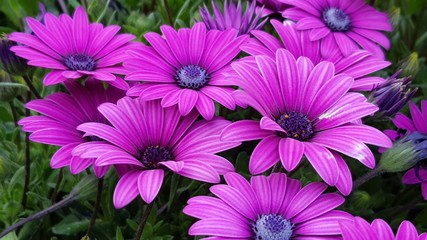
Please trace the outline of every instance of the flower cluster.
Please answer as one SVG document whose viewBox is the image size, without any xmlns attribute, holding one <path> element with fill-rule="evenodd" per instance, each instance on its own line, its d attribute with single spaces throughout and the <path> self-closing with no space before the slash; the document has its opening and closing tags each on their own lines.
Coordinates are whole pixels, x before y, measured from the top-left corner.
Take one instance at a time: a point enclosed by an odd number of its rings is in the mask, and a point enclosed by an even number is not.
<svg viewBox="0 0 427 240">
<path fill-rule="evenodd" d="M 33 33 L 12 33 L 7 39 L 16 42 L 9 50 L 33 67 L 51 69 L 42 80 L 45 86 L 60 84 L 65 87 L 66 92 L 58 92 L 27 103 L 25 107 L 39 113 L 20 120 L 21 129 L 29 133 L 32 141 L 60 147 L 50 160 L 51 168 L 68 167 L 74 175 L 91 167 L 98 178 L 104 177 L 109 169 L 114 169 L 119 177 L 112 201 L 116 208 L 123 208 L 139 196 L 149 205 L 156 199 L 166 178 L 173 174 L 211 184 L 210 191 L 213 195 L 191 197 L 182 212 L 198 219 L 189 229 L 189 235 L 208 236 L 219 239 L 394 239 L 394 233 L 383 220 L 376 220 L 371 224 L 342 210 L 336 210 L 353 190 L 352 170 L 346 162 L 355 159 L 368 169 L 376 168 L 375 152 L 368 146 L 391 148 L 396 140 L 403 137 L 414 144 L 415 166 L 404 175 L 403 180 L 406 184 L 422 183 L 423 195 L 427 200 L 427 124 L 427 101 L 422 101 L 421 111 L 413 102 L 409 105 L 412 120 L 399 112 L 393 121 L 399 130 L 380 131 L 363 120 L 379 111 L 390 117 L 405 105 L 416 92 L 409 90 L 409 78 L 398 79 L 395 74 L 387 80 L 371 74 L 389 66 L 383 51 L 390 48 L 390 40 L 380 31 L 392 31 L 387 14 L 377 11 L 362 0 L 308 1 L 282 0 L 250 2 L 243 11 L 242 4 L 225 1 L 223 11 L 212 1 L 213 15 L 206 6 L 200 8 L 201 18 L 192 27 L 176 29 L 167 25 L 160 26 L 161 33 L 149 32 L 143 35 L 147 43 L 133 41 L 136 36 L 119 32 L 121 28 L 114 25 L 105 27 L 99 23 L 91 23 L 83 7 L 77 7 L 73 16 L 45 13 L 41 21 L 30 17 L 25 20 Z M 237 147 L 246 141 L 257 141 L 247 164 L 251 177 L 249 181 L 236 171 L 233 160 L 220 153 Z M 303 187 L 300 181 L 286 176 L 299 168 L 306 161 L 324 182 L 312 182 Z M 403 222 L 395 239 L 425 239 L 426 234 L 419 236 L 411 222 Z M 225 112 L 235 111 L 236 107 L 249 108 L 254 114 L 247 118 L 232 122 Z M 263 18 L 277 11 L 287 20 L 283 22 Z M 372 102 L 360 91 L 373 91 L 376 99 Z M 276 34 L 265 33 L 263 26 L 270 22 Z M 324 193 L 329 186 L 336 188 L 340 193 Z M 250 55 L 239 58 L 241 51 Z M 219 184 L 223 176 L 226 184 Z"/>
</svg>

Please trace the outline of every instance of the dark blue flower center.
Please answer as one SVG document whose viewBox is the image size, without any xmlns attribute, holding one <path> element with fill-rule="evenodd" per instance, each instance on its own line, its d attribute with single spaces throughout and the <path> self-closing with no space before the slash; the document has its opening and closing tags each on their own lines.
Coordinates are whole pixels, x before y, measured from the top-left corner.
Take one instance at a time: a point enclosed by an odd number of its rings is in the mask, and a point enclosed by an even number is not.
<svg viewBox="0 0 427 240">
<path fill-rule="evenodd" d="M 70 55 L 64 59 L 64 64 L 70 69 L 75 71 L 79 70 L 88 71 L 92 71 L 95 67 L 96 63 L 93 58 L 85 54 L 72 54 L 74 55 Z"/>
<path fill-rule="evenodd" d="M 151 146 L 146 148 L 142 153 L 139 158 L 141 162 L 144 166 L 145 167 L 149 169 L 154 169 L 158 168 L 158 165 L 160 162 L 172 160 L 173 159 L 172 155 L 169 150 L 168 150 L 164 147 L 162 147 L 158 145 L 154 146 Z"/>
<path fill-rule="evenodd" d="M 332 7 L 323 11 L 323 20 L 330 30 L 334 32 L 344 32 L 349 30 L 351 26 L 351 22 L 349 17 L 346 13 L 341 10 L 337 8 Z"/>
<path fill-rule="evenodd" d="M 96 136 L 87 136 L 83 138 L 87 141 L 85 142 L 103 141 L 105 141 L 101 138 Z"/>
<path fill-rule="evenodd" d="M 314 132 L 312 126 L 312 124 L 307 118 L 304 114 L 296 112 L 293 112 L 289 113 L 280 115 L 276 120 L 277 123 L 285 130 L 287 134 L 286 136 L 289 137 L 299 140 L 303 141 L 307 140 L 311 138 Z"/>
<path fill-rule="evenodd" d="M 209 78 L 207 71 L 200 67 L 196 65 L 187 65 L 176 71 L 176 80 L 178 85 L 184 88 L 195 89 L 195 90 L 199 89 L 205 85 L 208 82 Z"/>
<path fill-rule="evenodd" d="M 269 214 L 267 215 L 260 215 L 257 220 L 253 225 L 253 230 L 255 234 L 255 240 L 289 240 L 292 236 L 293 231 L 293 226 L 290 221 L 279 215 L 275 214 Z"/>
</svg>

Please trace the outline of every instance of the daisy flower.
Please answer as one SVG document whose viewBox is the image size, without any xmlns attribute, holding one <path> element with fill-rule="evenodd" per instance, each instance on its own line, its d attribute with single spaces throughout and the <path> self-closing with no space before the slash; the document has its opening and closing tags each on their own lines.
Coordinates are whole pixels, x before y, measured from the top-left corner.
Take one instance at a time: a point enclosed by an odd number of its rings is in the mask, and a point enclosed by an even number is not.
<svg viewBox="0 0 427 240">
<path fill-rule="evenodd" d="M 45 76 L 43 81 L 44 85 L 53 85 L 64 82 L 67 79 L 76 79 L 86 76 L 90 76 L 95 79 L 105 81 L 117 87 L 124 89 L 128 88 L 127 82 L 114 74 L 125 74 L 123 67 L 120 65 L 124 58 L 126 50 L 132 46 L 129 42 L 136 37 L 130 34 L 117 34 L 121 27 L 113 25 L 104 28 L 102 24 L 96 23 L 90 23 L 87 15 L 85 11 L 81 6 L 75 10 L 73 18 L 65 14 L 63 14 L 57 17 L 50 13 L 44 14 L 44 24 L 33 18 L 27 16 L 26 21 L 33 34 L 15 32 L 10 35 L 8 39 L 18 42 L 24 46 L 16 46 L 11 49 L 19 56 L 28 60 L 28 64 L 36 67 L 54 69 Z"/>
<path fill-rule="evenodd" d="M 183 211 L 187 215 L 200 219 L 189 228 L 189 235 L 200 235 L 213 237 L 205 239 L 259 239 L 278 240 L 301 239 L 337 239 L 340 234 L 339 222 L 351 221 L 352 216 L 344 211 L 333 210 L 344 202 L 344 198 L 338 194 L 332 193 L 323 194 L 327 187 L 326 185 L 318 182 L 311 183 L 301 189 L 301 183 L 297 180 L 289 178 L 284 173 L 275 173 L 269 176 L 253 176 L 249 182 L 238 173 L 227 173 L 225 176 L 226 184 L 213 185 L 210 190 L 214 196 L 197 196 L 188 200 L 188 204 Z"/>
<path fill-rule="evenodd" d="M 400 225 L 397 231 L 397 234 L 395 235 L 390 227 L 384 220 L 380 219 L 375 219 L 371 224 L 362 218 L 358 217 L 354 217 L 354 221 L 343 221 L 339 223 L 342 233 L 343 240 L 368 240 L 372 239 L 391 240 L 427 240 L 427 233 L 420 234 L 419 236 L 416 227 L 409 221 L 403 221 Z"/>
<path fill-rule="evenodd" d="M 255 36 L 246 43 L 242 45 L 241 49 L 252 56 L 261 55 L 267 55 L 274 58 L 278 48 L 286 48 L 296 58 L 303 56 L 307 57 L 315 64 L 326 60 L 334 63 L 336 73 L 344 73 L 354 78 L 354 83 L 350 90 L 357 91 L 371 91 L 378 85 L 385 82 L 383 78 L 367 75 L 380 70 L 390 65 L 391 63 L 377 57 L 370 52 L 362 50 L 357 50 L 345 58 L 338 49 L 331 49 L 327 51 L 332 51 L 327 58 L 323 57 L 321 53 L 320 41 L 311 41 L 309 31 L 305 30 L 301 31 L 297 30 L 295 22 L 289 21 L 280 22 L 276 20 L 270 20 L 280 39 L 280 41 L 273 36 L 263 31 L 259 31 L 255 30 L 250 33 Z"/>
<path fill-rule="evenodd" d="M 333 63 L 325 61 L 315 65 L 306 57 L 301 57 L 296 60 L 290 52 L 284 49 L 278 49 L 275 60 L 267 56 L 255 56 L 256 67 L 243 61 L 233 63 L 232 66 L 236 73 L 232 78 L 242 90 L 237 90 L 233 95 L 240 101 L 245 102 L 257 110 L 262 116 L 261 120 L 244 120 L 236 122 L 225 128 L 221 135 L 221 139 L 228 141 L 244 141 L 262 139 L 260 143 L 255 147 L 249 162 L 249 169 L 252 174 L 259 174 L 267 170 L 280 160 L 286 170 L 291 171 L 295 169 L 304 155 L 327 184 L 335 186 L 344 194 L 350 194 L 352 187 L 352 181 L 349 169 L 339 152 L 356 159 L 369 168 L 375 168 L 375 159 L 371 151 L 365 144 L 371 144 L 387 148 L 392 146 L 390 139 L 378 130 L 372 127 L 359 123 L 362 117 L 375 113 L 379 109 L 368 101 L 362 94 L 347 92 L 353 84 L 353 79 L 347 75 L 341 74 L 336 75 Z"/>
<path fill-rule="evenodd" d="M 384 133 L 388 136 L 394 141 L 399 139 L 407 134 L 411 134 L 417 132 L 426 136 L 427 132 L 427 125 L 425 124 L 427 120 L 427 100 L 423 100 L 421 103 L 421 109 L 417 107 L 415 103 L 411 102 L 409 108 L 412 119 L 401 113 L 397 113 L 395 118 L 393 120 L 394 125 L 399 129 L 398 131 L 392 130 L 385 130 Z M 415 167 L 407 171 L 403 177 L 403 183 L 408 184 L 421 184 L 423 198 L 427 200 L 427 165 L 426 160 L 421 160 Z"/>
<path fill-rule="evenodd" d="M 59 146 L 60 148 L 52 157 L 50 162 L 51 168 L 60 168 L 69 166 L 71 173 L 75 174 L 79 173 L 92 165 L 94 158 L 86 159 L 76 156 L 72 156 L 72 150 L 80 144 L 87 142 L 92 142 L 101 140 L 95 137 L 85 137 L 82 132 L 76 129 L 78 125 L 87 122 L 98 122 L 107 123 L 107 120 L 97 111 L 97 107 L 101 104 L 107 102 L 115 102 L 124 96 L 126 92 L 111 86 L 105 89 L 102 82 L 92 79 L 88 79 L 83 86 L 78 82 L 70 80 L 64 82 L 69 94 L 59 92 L 49 95 L 44 99 L 34 100 L 26 104 L 27 108 L 42 114 L 38 116 L 32 116 L 21 119 L 19 123 L 24 131 L 31 133 L 30 138 L 32 141 L 50 145 Z M 94 171 L 97 177 L 101 177 L 106 173 L 107 167 L 94 167 Z"/>
<path fill-rule="evenodd" d="M 224 127 L 231 123 L 219 117 L 209 120 L 194 121 L 199 116 L 196 111 L 192 111 L 185 117 L 181 116 L 176 106 L 164 108 L 160 105 L 160 100 L 144 101 L 138 98 L 134 99 L 127 97 L 121 99 L 115 104 L 110 103 L 102 104 L 98 109 L 109 121 L 111 125 L 96 122 L 79 125 L 78 130 L 85 132 L 85 136 L 90 136 L 105 140 L 101 142 L 92 142 L 81 145 L 74 150 L 73 154 L 83 157 L 96 158 L 95 165 L 101 167 L 113 165 L 121 167 L 126 166 L 128 170 L 120 173 L 121 177 L 114 191 L 114 204 L 117 209 L 123 207 L 133 200 L 139 194 L 146 203 L 152 202 L 160 190 L 166 169 L 185 177 L 211 183 L 216 183 L 220 181 L 220 174 L 235 170 L 233 166 L 227 159 L 214 154 L 234 147 L 239 144 L 220 141 L 219 134 Z"/>
<path fill-rule="evenodd" d="M 239 46 L 248 39 L 248 35 L 237 36 L 237 30 L 231 29 L 223 31 L 213 30 L 207 31 L 204 23 L 196 23 L 191 29 L 183 28 L 177 32 L 172 27 L 164 25 L 160 28 L 164 37 L 156 33 L 146 33 L 145 37 L 152 47 L 142 45 L 138 48 L 127 52 L 131 55 L 125 60 L 124 65 L 129 72 L 126 76 L 126 80 L 135 81 L 144 81 L 144 83 L 133 87 L 126 93 L 130 96 L 139 96 L 144 100 L 162 99 L 161 106 L 168 107 L 177 104 L 180 112 L 185 117 L 193 108 L 197 109 L 204 118 L 208 120 L 213 118 L 215 111 L 214 100 L 229 109 L 235 109 L 235 102 L 231 95 L 232 90 L 230 82 L 225 81 L 221 73 L 223 69 L 228 67 L 230 62 L 240 51 Z"/>
<path fill-rule="evenodd" d="M 283 17 L 296 21 L 298 30 L 310 30 L 309 36 L 311 41 L 315 41 L 320 40 L 321 54 L 326 57 L 338 48 L 344 56 L 347 56 L 360 47 L 373 53 L 379 57 L 384 59 L 384 54 L 380 46 L 388 50 L 390 47 L 390 40 L 380 31 L 392 31 L 392 26 L 386 13 L 379 12 L 371 6 L 366 4 L 364 0 L 352 0 L 330 1 L 326 0 L 312 1 L 288 0 L 281 0 L 282 2 L 294 6 L 286 9 L 282 13 Z"/>
<path fill-rule="evenodd" d="M 256 12 L 256 0 L 248 1 L 246 5 L 246 8 L 243 12 L 241 1 L 239 0 L 236 8 L 235 3 L 231 0 L 229 4 L 227 0 L 225 0 L 224 3 L 223 14 L 214 1 L 212 1 L 213 12 L 215 13 L 211 14 L 205 3 L 203 8 L 199 7 L 200 15 L 208 30 L 212 29 L 223 30 L 230 29 L 234 29 L 238 30 L 239 35 L 245 34 L 249 34 L 250 30 L 256 30 L 261 29 L 264 25 L 266 23 L 267 19 L 260 22 L 263 12 L 262 10 Z"/>
</svg>

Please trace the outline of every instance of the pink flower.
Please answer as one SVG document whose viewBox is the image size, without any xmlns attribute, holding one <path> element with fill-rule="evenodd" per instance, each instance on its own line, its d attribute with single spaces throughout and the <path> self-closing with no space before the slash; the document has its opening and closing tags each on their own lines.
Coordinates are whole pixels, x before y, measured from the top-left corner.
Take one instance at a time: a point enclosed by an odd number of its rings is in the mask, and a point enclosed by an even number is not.
<svg viewBox="0 0 427 240">
<path fill-rule="evenodd" d="M 417 107 L 415 103 L 411 102 L 409 108 L 412 119 L 401 113 L 397 113 L 395 119 L 394 117 L 393 122 L 398 129 L 401 129 L 397 131 L 393 130 L 385 130 L 384 133 L 388 135 L 393 141 L 398 139 L 404 136 L 404 134 L 411 134 L 415 132 L 418 132 L 422 134 L 427 134 L 427 100 L 423 100 L 421 103 L 421 109 Z M 427 200 L 427 167 L 425 161 L 427 160 L 421 160 L 415 167 L 407 171 L 403 177 L 403 183 L 408 184 L 421 184 L 423 198 Z"/>
<path fill-rule="evenodd" d="M 386 13 L 379 12 L 369 5 L 366 4 L 364 0 L 353 0 L 331 1 L 324 0 L 314 1 L 286 0 L 280 0 L 284 3 L 295 6 L 286 9 L 282 13 L 283 17 L 296 21 L 298 30 L 310 30 L 309 36 L 311 41 L 321 40 L 321 50 L 322 56 L 327 57 L 338 48 L 344 56 L 348 56 L 360 47 L 371 52 L 381 58 L 385 58 L 381 46 L 388 50 L 390 47 L 390 41 L 381 31 L 392 31 L 392 26 Z"/>
<path fill-rule="evenodd" d="M 231 122 L 218 117 L 210 121 L 203 120 L 195 121 L 198 116 L 197 111 L 191 111 L 186 117 L 181 116 L 176 106 L 164 108 L 160 105 L 160 100 L 146 101 L 126 97 L 121 99 L 115 104 L 103 104 L 98 109 L 112 125 L 93 122 L 80 125 L 78 130 L 85 132 L 85 136 L 95 136 L 104 142 L 91 142 L 81 145 L 72 152 L 74 154 L 84 158 L 96 158 L 95 165 L 101 167 L 113 165 L 118 169 L 121 176 L 114 193 L 114 204 L 117 209 L 123 207 L 132 201 L 139 194 L 146 203 L 152 202 L 157 195 L 162 185 L 164 174 L 167 169 L 175 173 L 189 178 L 211 183 L 217 183 L 221 180 L 219 175 L 234 170 L 233 165 L 226 159 L 215 154 L 238 145 L 239 143 L 221 142 L 219 138 L 220 131 Z"/>
<path fill-rule="evenodd" d="M 255 56 L 255 63 L 248 61 L 238 61 L 231 65 L 237 74 L 230 76 L 242 90 L 238 90 L 233 94 L 241 103 L 246 104 L 256 109 L 262 116 L 261 120 L 244 120 L 236 122 L 225 128 L 221 135 L 221 139 L 228 141 L 244 141 L 262 139 L 260 143 L 255 147 L 249 162 L 249 169 L 252 174 L 259 174 L 266 171 L 280 160 L 286 171 L 292 171 L 297 167 L 304 155 L 327 184 L 335 186 L 345 195 L 350 194 L 352 187 L 352 180 L 348 166 L 338 153 L 342 153 L 358 160 L 367 167 L 375 168 L 375 159 L 371 151 L 365 144 L 370 144 L 385 147 L 391 147 L 391 141 L 380 131 L 372 127 L 358 123 L 362 117 L 372 114 L 379 109 L 368 101 L 362 94 L 348 92 L 354 81 L 351 77 L 343 74 L 335 75 L 334 64 L 325 61 L 315 65 L 306 57 L 301 57 L 296 60 L 290 52 L 284 49 L 278 49 L 275 60 L 267 56 Z"/>
<path fill-rule="evenodd" d="M 427 233 L 424 233 L 419 236 L 416 227 L 409 221 L 403 221 L 400 225 L 395 236 L 392 230 L 388 224 L 384 220 L 380 219 L 375 219 L 371 224 L 362 218 L 358 217 L 354 217 L 354 221 L 344 221 L 340 222 L 340 226 L 342 233 L 343 240 L 366 240 L 370 239 L 387 240 L 427 240 Z"/>
<path fill-rule="evenodd" d="M 379 84 L 383 83 L 385 80 L 379 77 L 369 76 L 372 73 L 380 70 L 390 65 L 391 63 L 377 57 L 370 52 L 363 50 L 356 50 L 348 56 L 343 56 L 338 48 L 334 49 L 330 49 L 330 53 L 328 57 L 323 57 L 321 53 L 320 41 L 311 41 L 309 30 L 297 30 L 296 24 L 291 21 L 280 22 L 275 20 L 270 21 L 280 38 L 280 41 L 273 36 L 263 31 L 254 30 L 250 33 L 256 38 L 251 38 L 248 42 L 242 45 L 241 49 L 249 54 L 253 56 L 260 55 L 267 55 L 274 58 L 277 49 L 282 48 L 286 48 L 296 58 L 303 56 L 307 57 L 315 64 L 326 60 L 334 63 L 336 74 L 344 73 L 354 78 L 354 83 L 350 90 L 357 91 L 371 91 Z"/>
<path fill-rule="evenodd" d="M 321 194 L 326 190 L 327 185 L 317 182 L 311 183 L 303 188 L 298 180 L 288 178 L 284 173 L 275 173 L 269 176 L 253 176 L 249 182 L 238 173 L 228 173 L 224 176 L 227 184 L 213 185 L 210 190 L 214 196 L 197 196 L 188 200 L 188 204 L 182 211 L 186 214 L 200 219 L 189 228 L 189 235 L 196 235 L 213 236 L 207 239 L 270 239 L 274 240 L 305 239 L 337 239 L 340 234 L 339 222 L 351 221 L 352 216 L 344 211 L 333 210 L 344 202 L 344 198 L 338 194 L 332 193 Z"/>
<path fill-rule="evenodd" d="M 214 30 L 206 31 L 206 26 L 202 23 L 196 23 L 191 29 L 183 28 L 177 32 L 172 27 L 164 25 L 161 29 L 164 37 L 156 33 L 146 33 L 145 37 L 152 47 L 142 45 L 138 48 L 129 52 L 130 57 L 125 60 L 124 66 L 129 72 L 126 76 L 126 80 L 135 81 L 141 81 L 146 82 L 133 87 L 126 93 L 130 96 L 139 96 L 144 100 L 162 99 L 161 106 L 168 107 L 177 104 L 181 115 L 186 116 L 194 107 L 207 120 L 212 119 L 215 112 L 214 100 L 229 109 L 235 109 L 234 99 L 230 96 L 233 89 L 230 82 L 224 80 L 221 71 L 229 66 L 230 62 L 240 51 L 239 46 L 248 39 L 248 35 L 237 36 L 237 30 L 233 29 L 222 31 Z"/>
<path fill-rule="evenodd" d="M 26 20 L 34 35 L 30 34 L 17 32 L 11 34 L 9 39 L 24 45 L 25 46 L 16 46 L 11 49 L 19 56 L 29 60 L 28 64 L 34 66 L 43 68 L 54 69 L 46 75 L 43 81 L 44 85 L 53 85 L 63 82 L 67 79 L 77 79 L 84 76 L 90 76 L 95 79 L 106 81 L 115 86 L 124 89 L 128 88 L 127 83 L 121 78 L 113 74 L 124 74 L 125 72 L 122 66 L 120 65 L 125 55 L 125 51 L 132 45 L 128 43 L 136 37 L 130 34 L 116 34 L 121 30 L 119 26 L 112 25 L 104 28 L 102 24 L 96 23 L 89 23 L 88 17 L 85 11 L 81 6 L 75 10 L 73 18 L 65 14 L 63 14 L 57 17 L 50 13 L 44 14 L 44 24 L 28 16 Z"/>
<path fill-rule="evenodd" d="M 86 159 L 76 156 L 72 156 L 73 149 L 80 144 L 87 142 L 94 142 L 100 140 L 93 137 L 85 137 L 81 131 L 77 130 L 77 126 L 86 122 L 92 122 L 109 123 L 96 109 L 101 104 L 107 102 L 115 102 L 126 94 L 125 92 L 116 88 L 111 86 L 105 89 L 102 83 L 92 79 L 88 79 L 83 86 L 78 82 L 70 80 L 64 82 L 69 94 L 59 92 L 52 94 L 41 100 L 34 100 L 26 104 L 27 108 L 42 114 L 41 116 L 32 116 L 21 119 L 18 123 L 23 126 L 23 130 L 27 132 L 31 132 L 30 139 L 32 141 L 61 147 L 52 157 L 50 164 L 52 168 L 60 168 L 69 166 L 71 173 L 76 174 L 91 166 L 95 159 L 91 158 Z M 97 177 L 102 177 L 109 168 L 103 167 L 94 167 L 94 171 Z"/>
</svg>

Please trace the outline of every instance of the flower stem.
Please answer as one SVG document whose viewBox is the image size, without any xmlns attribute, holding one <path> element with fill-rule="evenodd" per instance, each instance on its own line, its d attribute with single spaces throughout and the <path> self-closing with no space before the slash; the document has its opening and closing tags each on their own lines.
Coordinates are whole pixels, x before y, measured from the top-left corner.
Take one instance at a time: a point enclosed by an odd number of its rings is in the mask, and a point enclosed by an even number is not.
<svg viewBox="0 0 427 240">
<path fill-rule="evenodd" d="M 172 17 L 168 3 L 168 0 L 163 0 L 164 5 L 167 15 L 169 24 L 172 26 L 173 26 L 173 22 Z"/>
<path fill-rule="evenodd" d="M 153 206 L 154 202 L 150 202 L 152 203 L 148 204 L 142 216 L 141 221 L 136 234 L 135 236 L 135 240 L 140 240 L 148 217 L 149 216 Z"/>
<path fill-rule="evenodd" d="M 31 79 L 28 75 L 24 75 L 23 78 L 26 83 L 31 91 L 37 99 L 42 99 L 41 95 L 39 93 L 33 84 Z"/>
<path fill-rule="evenodd" d="M 15 127 L 16 127 L 20 126 L 18 124 L 18 118 L 14 102 L 14 100 L 10 100 L 12 101 L 9 101 L 9 103 L 12 115 L 14 122 Z M 18 133 L 16 140 L 17 145 L 18 149 L 21 149 L 21 139 L 19 134 Z"/>
<path fill-rule="evenodd" d="M 23 209 L 27 208 L 26 207 L 27 201 L 27 193 L 29 189 L 30 180 L 31 168 L 31 157 L 30 146 L 30 142 L 29 138 L 30 134 L 31 133 L 27 132 L 25 134 L 25 177 L 23 190 L 22 203 Z M 27 93 L 27 101 L 28 103 L 31 99 L 31 93 L 29 90 Z M 25 110 L 25 116 L 28 117 L 30 116 L 30 111 L 27 107 Z"/>
<path fill-rule="evenodd" d="M 52 204 L 56 202 L 56 200 L 59 189 L 61 183 L 63 178 L 63 168 L 61 168 L 57 177 L 57 180 L 55 188 L 51 196 L 51 202 Z"/>
<path fill-rule="evenodd" d="M 22 226 L 27 223 L 38 219 L 43 217 L 55 211 L 68 205 L 74 201 L 76 196 L 74 193 L 74 195 L 70 195 L 62 200 L 43 210 L 16 223 L 7 228 L 2 232 L 0 234 L 0 238 L 15 230 L 21 226 Z"/>
<path fill-rule="evenodd" d="M 380 167 L 376 167 L 378 168 L 372 169 L 372 170 L 368 172 L 356 179 L 353 183 L 353 190 L 357 189 L 359 187 L 365 183 L 366 182 L 379 175 L 383 172 L 383 169 Z"/>
<path fill-rule="evenodd" d="M 93 213 L 91 219 L 86 235 L 89 237 L 95 224 L 100 206 L 102 195 L 103 187 L 104 183 L 104 179 L 103 177 L 98 179 L 98 186 L 97 191 L 95 204 Z"/>
</svg>

